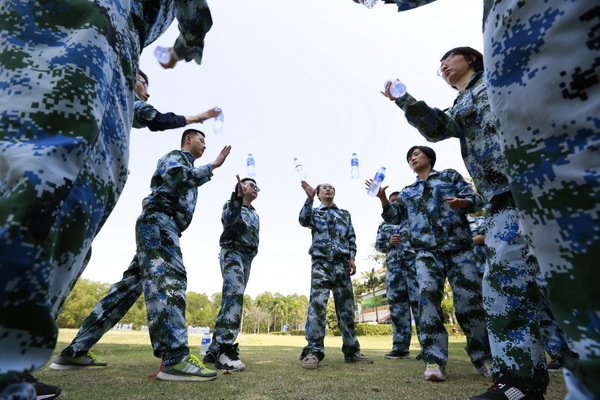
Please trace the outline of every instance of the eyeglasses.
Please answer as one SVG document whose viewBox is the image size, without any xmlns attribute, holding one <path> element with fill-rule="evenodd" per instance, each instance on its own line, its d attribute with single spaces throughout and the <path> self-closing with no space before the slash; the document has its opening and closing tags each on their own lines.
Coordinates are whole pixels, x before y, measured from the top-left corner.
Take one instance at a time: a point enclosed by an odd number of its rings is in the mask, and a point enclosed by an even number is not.
<svg viewBox="0 0 600 400">
<path fill-rule="evenodd" d="M 257 192 L 261 191 L 260 190 L 260 188 L 256 185 L 253 183 L 248 183 L 250 184 L 246 185 Z"/>
<path fill-rule="evenodd" d="M 142 84 L 144 88 L 148 88 L 148 82 L 145 81 L 141 79 L 136 80 Z"/>
<path fill-rule="evenodd" d="M 443 68 L 450 63 L 450 61 L 454 58 L 456 54 L 452 53 L 450 55 L 443 60 L 442 59 L 441 64 L 437 71 L 437 76 L 442 76 L 443 72 Z"/>
</svg>

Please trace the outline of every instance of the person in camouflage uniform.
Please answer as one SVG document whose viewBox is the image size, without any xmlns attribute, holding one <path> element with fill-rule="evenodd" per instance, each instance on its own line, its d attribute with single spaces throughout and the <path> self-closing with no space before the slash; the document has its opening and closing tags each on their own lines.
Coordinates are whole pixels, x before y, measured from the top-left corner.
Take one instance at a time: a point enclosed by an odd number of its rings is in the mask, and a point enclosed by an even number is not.
<svg viewBox="0 0 600 400">
<path fill-rule="evenodd" d="M 28 2 L 9 0 L 0 3 L 0 74 L 4 83 L 0 87 L 0 259 L 0 309 L 0 326 L 4 334 L 0 339 L 0 353 L 4 356 L 0 371 L 0 399 L 8 380 L 22 372 L 38 369 L 51 357 L 57 338 L 57 329 L 54 317 L 86 265 L 92 241 L 113 208 L 123 188 L 127 174 L 129 135 L 133 112 L 133 92 L 141 49 L 159 37 L 177 16 L 182 34 L 176 42 L 171 68 L 180 59 L 201 61 L 205 34 L 211 28 L 212 20 L 205 0 L 183 0 L 179 2 L 133 0 L 122 2 L 112 1 L 40 0 Z M 20 391 L 7 388 L 8 396 L 17 397 Z"/>
<path fill-rule="evenodd" d="M 161 131 L 169 129 L 180 128 L 192 123 L 202 123 L 206 120 L 217 116 L 221 114 L 221 110 L 215 107 L 197 115 L 189 116 L 178 115 L 172 112 L 162 113 L 157 110 L 151 105 L 147 103 L 150 96 L 148 92 L 149 81 L 147 75 L 140 69 L 135 88 L 135 92 L 138 99 L 134 103 L 134 111 L 133 128 L 142 128 L 146 127 L 152 131 Z"/>
<path fill-rule="evenodd" d="M 552 319 L 552 315 L 537 283 L 536 277 L 540 270 L 536 259 L 530 251 L 527 241 L 519 231 L 518 214 L 508 182 L 500 138 L 490 109 L 483 71 L 483 56 L 476 50 L 469 47 L 459 47 L 450 50 L 442 56 L 439 73 L 448 84 L 459 91 L 453 107 L 444 111 L 428 107 L 425 102 L 416 100 L 408 93 L 396 99 L 386 90 L 386 95 L 405 111 L 408 122 L 417 128 L 426 139 L 433 142 L 455 137 L 459 139 L 464 162 L 474 181 L 475 185 L 486 201 L 485 214 L 486 229 L 484 238 L 489 264 L 483 280 L 484 303 L 492 353 L 494 358 L 493 376 L 495 383 L 504 385 L 500 391 L 517 390 L 533 398 L 540 397 L 545 391 L 548 383 L 543 342 L 543 334 L 540 330 L 541 321 L 554 328 L 556 334 L 565 338 Z M 569 356 L 577 356 L 573 351 Z M 544 333 L 549 334 L 549 327 Z"/>
<path fill-rule="evenodd" d="M 188 128 L 183 134 L 181 150 L 172 151 L 161 158 L 151 180 L 151 194 L 142 201 L 143 210 L 136 223 L 136 237 L 137 251 L 122 280 L 114 285 L 86 319 L 72 343 L 63 350 L 50 367 L 59 370 L 86 369 L 107 366 L 88 351 L 127 311 L 137 299 L 143 289 L 148 317 L 150 337 L 155 356 L 162 357 L 161 369 L 157 375 L 160 380 L 199 380 L 214 379 L 215 373 L 206 369 L 194 356 L 190 356 L 187 344 L 187 330 L 185 326 L 185 308 L 186 274 L 178 239 L 191 222 L 197 201 L 197 188 L 210 180 L 214 169 L 222 165 L 230 152 L 231 146 L 225 146 L 213 163 L 194 168 L 193 162 L 202 156 L 206 147 L 203 132 Z M 189 372 L 182 371 L 188 365 Z"/>
<path fill-rule="evenodd" d="M 473 236 L 472 240 L 473 240 L 474 251 L 479 273 L 482 278 L 487 267 L 487 256 L 484 242 L 485 234 L 485 221 L 484 217 L 480 216 L 473 216 L 469 215 L 467 216 Z"/>
<path fill-rule="evenodd" d="M 406 223 L 399 225 L 391 225 L 384 221 L 379 226 L 375 243 L 375 250 L 386 254 L 386 291 L 393 331 L 393 340 L 392 351 L 384 355 L 385 359 L 404 359 L 409 358 L 410 354 L 409 348 L 412 334 L 411 311 L 416 324 L 417 334 L 419 333 L 418 292 L 418 286 L 414 264 L 415 255 L 408 245 L 408 235 Z M 392 192 L 389 197 L 389 203 L 396 203 L 400 192 Z"/>
<path fill-rule="evenodd" d="M 215 368 L 225 371 L 240 371 L 245 369 L 245 365 L 238 357 L 238 343 L 234 344 L 239 332 L 241 324 L 245 289 L 249 280 L 251 264 L 258 251 L 260 221 L 259 217 L 251 203 L 257 198 L 259 190 L 255 180 L 251 178 L 245 178 L 240 181 L 238 175 L 238 183 L 230 199 L 224 204 L 221 220 L 224 228 L 220 238 L 220 262 L 223 281 L 221 308 L 215 322 L 215 328 L 212 341 L 204 358 L 205 362 L 215 363 Z"/>
<path fill-rule="evenodd" d="M 600 131 L 597 113 L 600 103 L 600 78 L 598 70 L 598 5 L 596 0 L 550 0 L 542 2 L 531 0 L 484 0 L 484 56 L 486 67 L 487 88 L 491 109 L 501 129 L 502 150 L 506 160 L 507 171 L 522 230 L 531 243 L 547 283 L 550 303 L 557 321 L 574 345 L 580 357 L 569 361 L 565 373 L 570 399 L 600 398 L 600 319 L 596 317 L 600 312 L 600 302 L 594 282 L 600 281 L 600 269 L 594 267 L 600 255 L 600 202 L 598 197 L 600 182 L 596 174 L 600 167 Z M 384 0 L 398 6 L 399 12 L 431 3 L 436 0 Z"/>
<path fill-rule="evenodd" d="M 302 367 L 308 369 L 316 369 L 320 361 L 325 357 L 324 344 L 326 317 L 326 308 L 330 293 L 332 291 L 339 325 L 342 334 L 344 362 L 373 363 L 373 359 L 360 354 L 360 346 L 355 333 L 355 306 L 351 278 L 356 272 L 355 258 L 356 250 L 356 238 L 349 212 L 339 208 L 334 204 L 335 189 L 331 184 L 325 183 L 313 188 L 303 179 L 301 186 L 307 195 L 307 199 L 299 214 L 299 224 L 312 230 L 312 244 L 309 250 L 312 259 L 311 280 L 311 289 L 305 333 L 305 337 L 308 343 L 301 353 Z M 316 208 L 312 208 L 315 194 L 322 203 Z"/>
<path fill-rule="evenodd" d="M 448 169 L 440 171 L 433 170 L 436 158 L 435 152 L 427 146 L 414 146 L 407 152 L 407 160 L 417 175 L 417 181 L 401 191 L 397 203 L 390 204 L 382 187 L 377 194 L 382 203 L 384 220 L 392 225 L 407 222 L 411 248 L 416 252 L 415 265 L 419 287 L 420 342 L 422 349 L 418 358 L 426 363 L 425 379 L 433 381 L 445 381 L 446 375 L 445 370 L 448 358 L 448 334 L 444 326 L 441 305 L 446 277 L 452 286 L 457 319 L 467 338 L 466 350 L 477 372 L 487 376 L 491 358 L 482 302 L 481 283 L 474 257 L 471 232 L 465 214 L 475 212 L 483 206 L 482 200 L 456 170 Z"/>
</svg>

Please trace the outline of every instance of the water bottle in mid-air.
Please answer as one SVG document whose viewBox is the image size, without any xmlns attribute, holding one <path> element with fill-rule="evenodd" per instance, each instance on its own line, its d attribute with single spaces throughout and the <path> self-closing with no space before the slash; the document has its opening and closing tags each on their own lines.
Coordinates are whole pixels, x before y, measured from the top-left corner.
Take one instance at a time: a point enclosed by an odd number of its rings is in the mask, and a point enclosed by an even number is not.
<svg viewBox="0 0 600 400">
<path fill-rule="evenodd" d="M 298 157 L 294 158 L 294 165 L 296 170 L 298 174 L 301 179 L 306 179 L 307 177 L 307 175 L 302 164 L 301 163 Z"/>
<path fill-rule="evenodd" d="M 359 161 L 356 153 L 352 153 L 351 164 L 351 176 L 354 180 L 359 178 Z"/>
<path fill-rule="evenodd" d="M 372 196 L 376 196 L 383 181 L 385 177 L 386 172 L 386 168 L 385 167 L 381 167 L 377 172 L 374 177 L 368 189 L 368 195 L 374 197 Z"/>
<path fill-rule="evenodd" d="M 213 132 L 216 134 L 220 134 L 223 133 L 224 118 L 224 114 L 220 108 L 217 108 L 218 111 L 221 111 L 221 113 L 215 117 L 214 118 Z"/>
<path fill-rule="evenodd" d="M 384 90 L 386 85 L 391 82 L 391 85 L 389 91 L 392 96 L 397 99 L 398 98 L 402 97 L 406 92 L 406 87 L 403 83 L 396 79 L 396 80 L 387 80 L 384 86 Z"/>
<path fill-rule="evenodd" d="M 168 64 L 170 60 L 170 53 L 168 48 L 161 46 L 157 46 L 154 51 L 154 54 L 158 61 L 162 64 Z"/>
<path fill-rule="evenodd" d="M 207 328 L 204 332 L 202 336 L 200 352 L 201 355 L 206 355 L 207 352 L 210 344 L 211 338 L 210 332 L 210 328 Z"/>
<path fill-rule="evenodd" d="M 255 160 L 252 154 L 250 153 L 247 158 L 247 172 L 249 177 L 252 177 L 256 175 L 255 162 Z"/>
<path fill-rule="evenodd" d="M 365 5 L 367 8 L 371 9 L 377 2 L 377 0 L 360 0 L 361 4 Z"/>
</svg>

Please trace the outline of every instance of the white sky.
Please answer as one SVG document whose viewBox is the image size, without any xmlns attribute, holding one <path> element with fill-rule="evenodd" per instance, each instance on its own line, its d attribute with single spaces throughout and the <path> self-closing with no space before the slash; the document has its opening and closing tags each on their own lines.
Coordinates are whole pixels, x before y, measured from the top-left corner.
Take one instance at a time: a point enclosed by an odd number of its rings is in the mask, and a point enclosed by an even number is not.
<svg viewBox="0 0 600 400">
<path fill-rule="evenodd" d="M 415 180 L 405 160 L 406 151 L 413 145 L 428 143 L 406 121 L 402 110 L 379 93 L 386 79 L 397 78 L 403 81 L 412 95 L 434 107 L 447 108 L 457 94 L 435 75 L 440 57 L 452 47 L 470 46 L 482 51 L 481 20 L 482 0 L 442 0 L 409 12 L 398 13 L 396 6 L 379 3 L 371 10 L 350 0 L 221 0 L 210 2 L 214 24 L 207 36 L 203 64 L 180 62 L 174 70 L 162 70 L 152 53 L 156 45 L 171 46 L 178 34 L 176 22 L 160 39 L 145 49 L 141 59 L 141 67 L 149 76 L 150 103 L 160 111 L 191 115 L 219 105 L 225 113 L 224 134 L 216 136 L 212 131 L 212 120 L 193 125 L 207 134 L 207 150 L 196 166 L 211 163 L 224 145 L 232 144 L 232 152 L 223 166 L 215 170 L 212 180 L 199 188 L 199 198 L 194 219 L 182 236 L 181 244 L 188 275 L 188 290 L 210 295 L 221 290 L 222 280 L 218 261 L 221 211 L 235 184 L 235 175 L 246 176 L 246 155 L 253 152 L 256 162 L 256 179 L 261 190 L 254 204 L 261 219 L 260 246 L 253 265 L 246 293 L 254 297 L 263 292 L 310 295 L 310 231 L 298 224 L 298 214 L 306 198 L 293 165 L 293 157 L 300 156 L 312 186 L 328 181 L 336 187 L 336 205 L 350 211 L 357 236 L 357 275 L 374 267 L 369 258 L 381 218 L 380 202 L 366 195 L 364 180 L 372 177 L 380 166 L 386 166 L 388 171 L 384 184 L 397 191 Z M 134 226 L 141 209 L 141 201 L 149 192 L 150 178 L 160 157 L 178 147 L 182 129 L 157 133 L 133 128 L 131 136 L 130 176 L 118 204 L 94 243 L 92 258 L 82 277 L 93 280 L 112 283 L 120 279 L 135 252 Z M 460 155 L 458 140 L 429 144 L 437 153 L 436 169 L 453 168 L 468 176 Z M 350 159 L 353 152 L 359 155 L 361 178 L 353 181 L 350 175 Z"/>
</svg>

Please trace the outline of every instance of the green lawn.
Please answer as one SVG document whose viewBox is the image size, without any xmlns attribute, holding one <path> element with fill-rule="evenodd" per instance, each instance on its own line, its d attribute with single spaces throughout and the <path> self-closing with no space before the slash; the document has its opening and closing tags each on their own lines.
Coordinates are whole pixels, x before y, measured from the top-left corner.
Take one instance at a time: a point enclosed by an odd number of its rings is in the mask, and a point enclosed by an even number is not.
<svg viewBox="0 0 600 400">
<path fill-rule="evenodd" d="M 364 354 L 376 358 L 373 365 L 344 364 L 341 350 L 341 337 L 326 337 L 326 356 L 317 370 L 303 370 L 298 358 L 305 341 L 301 336 L 244 335 L 239 338 L 242 359 L 247 367 L 246 371 L 228 375 L 219 374 L 216 380 L 208 382 L 162 382 L 146 376 L 157 371 L 161 361 L 152 355 L 147 332 L 109 332 L 93 350 L 99 358 L 110 363 L 106 369 L 85 371 L 55 371 L 45 368 L 35 373 L 36 377 L 45 382 L 61 386 L 63 391 L 59 399 L 89 400 L 182 399 L 375 399 L 464 400 L 473 395 L 483 393 L 490 384 L 489 380 L 472 372 L 472 367 L 464 350 L 464 337 L 450 337 L 450 359 L 447 370 L 448 380 L 443 383 L 426 382 L 423 378 L 424 364 L 414 359 L 404 360 L 385 360 L 383 356 L 391 347 L 391 337 L 359 337 Z M 566 393 L 561 373 L 552 373 L 547 400 L 563 400 Z M 60 331 L 58 352 L 75 336 L 75 330 L 65 329 Z M 201 334 L 190 335 L 191 350 L 196 354 L 199 350 Z M 413 343 L 413 355 L 417 354 L 417 344 Z"/>
</svg>

